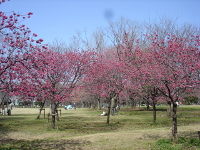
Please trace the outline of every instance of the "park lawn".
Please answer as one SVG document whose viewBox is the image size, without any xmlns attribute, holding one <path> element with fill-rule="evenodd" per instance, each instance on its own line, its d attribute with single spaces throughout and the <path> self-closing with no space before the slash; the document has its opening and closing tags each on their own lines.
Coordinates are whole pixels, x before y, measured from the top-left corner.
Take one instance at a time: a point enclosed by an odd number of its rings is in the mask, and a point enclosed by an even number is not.
<svg viewBox="0 0 200 150">
<path fill-rule="evenodd" d="M 157 106 L 157 120 L 155 124 L 151 123 L 153 122 L 152 111 L 146 111 L 143 106 L 139 109 L 121 108 L 117 115 L 111 116 L 110 124 L 106 125 L 106 116 L 99 116 L 103 110 L 83 108 L 78 108 L 75 110 L 66 110 L 61 107 L 61 116 L 60 120 L 56 125 L 57 129 L 53 130 L 51 129 L 51 125 L 46 116 L 41 115 L 41 119 L 35 119 L 39 110 L 38 108 L 13 108 L 11 116 L 0 116 L 0 149 L 87 149 L 125 149 L 129 150 L 136 149 L 154 149 L 156 146 L 156 142 L 161 139 L 171 139 L 171 118 L 166 116 L 166 106 Z M 180 137 L 198 139 L 197 131 L 200 131 L 200 105 L 194 105 L 190 106 L 180 106 L 177 113 L 178 115 L 178 133 Z M 50 108 L 45 108 L 47 114 Z M 180 148 L 180 144 L 176 147 Z"/>
</svg>

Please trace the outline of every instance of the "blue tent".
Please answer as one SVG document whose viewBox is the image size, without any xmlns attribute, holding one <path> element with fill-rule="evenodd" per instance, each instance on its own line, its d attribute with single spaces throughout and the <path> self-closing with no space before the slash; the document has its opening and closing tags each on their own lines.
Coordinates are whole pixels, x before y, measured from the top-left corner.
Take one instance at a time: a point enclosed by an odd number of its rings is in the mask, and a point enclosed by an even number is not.
<svg viewBox="0 0 200 150">
<path fill-rule="evenodd" d="M 67 105 L 69 106 L 65 106 L 65 109 L 72 109 L 72 105 Z"/>
</svg>

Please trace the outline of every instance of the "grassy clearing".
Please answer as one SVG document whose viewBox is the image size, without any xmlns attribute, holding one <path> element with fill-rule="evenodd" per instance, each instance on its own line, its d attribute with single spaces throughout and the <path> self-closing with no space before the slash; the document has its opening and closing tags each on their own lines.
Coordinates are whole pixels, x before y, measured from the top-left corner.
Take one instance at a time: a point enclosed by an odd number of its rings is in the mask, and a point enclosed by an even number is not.
<svg viewBox="0 0 200 150">
<path fill-rule="evenodd" d="M 123 149 L 128 150 L 137 149 L 165 149 L 163 148 L 171 149 L 170 145 L 174 149 L 189 149 L 191 148 L 196 149 L 200 148 L 198 141 L 198 136 L 197 131 L 200 131 L 200 105 L 195 106 L 180 106 L 178 113 L 178 133 L 182 141 L 187 141 L 184 143 L 190 143 L 185 145 L 181 142 L 175 145 L 169 142 L 171 138 L 171 118 L 166 117 L 166 106 L 161 106 L 157 107 L 157 121 L 154 125 L 153 122 L 152 111 L 146 111 L 143 107 L 136 110 L 126 108 L 122 108 L 117 115 L 111 116 L 110 124 L 106 125 L 106 117 L 98 115 L 104 110 L 98 111 L 100 110 L 88 109 L 84 108 L 73 110 L 66 110 L 62 109 L 62 113 L 61 120 L 57 123 L 58 129 L 54 130 L 50 129 L 50 123 L 47 123 L 47 119 L 43 119 L 43 113 L 40 120 L 35 119 L 40 109 L 34 108 L 14 108 L 12 111 L 12 116 L 0 116 L 0 149 L 87 149 Z M 46 108 L 46 112 L 48 112 L 50 108 Z M 192 139 L 196 142 L 188 141 Z"/>
</svg>

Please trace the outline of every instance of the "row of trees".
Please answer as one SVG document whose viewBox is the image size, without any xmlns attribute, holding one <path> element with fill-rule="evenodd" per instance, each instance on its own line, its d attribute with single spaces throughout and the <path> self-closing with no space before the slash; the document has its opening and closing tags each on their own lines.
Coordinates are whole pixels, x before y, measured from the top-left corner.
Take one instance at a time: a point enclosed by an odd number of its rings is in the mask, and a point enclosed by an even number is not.
<svg viewBox="0 0 200 150">
<path fill-rule="evenodd" d="M 130 24 L 123 19 L 116 24 L 110 23 L 111 33 L 107 34 L 101 30 L 101 32 L 94 32 L 95 45 L 91 46 L 90 42 L 86 41 L 78 34 L 84 46 L 79 49 L 73 49 L 73 47 L 62 47 L 62 45 L 42 45 L 43 39 L 35 39 L 38 35 L 32 32 L 24 25 L 19 25 L 20 19 L 30 18 L 31 12 L 24 16 L 13 12 L 8 15 L 0 11 L 0 36 L 1 40 L 0 47 L 0 88 L 2 92 L 6 92 L 10 96 L 15 95 L 27 99 L 40 101 L 43 105 L 47 101 L 51 104 L 52 128 L 55 128 L 55 114 L 60 103 L 74 99 L 78 100 L 83 93 L 88 93 L 95 96 L 99 103 L 101 98 L 105 98 L 108 105 L 108 111 L 107 122 L 109 125 L 111 107 L 116 104 L 117 100 L 129 98 L 133 101 L 137 99 L 144 99 L 149 103 L 151 101 L 154 109 L 154 122 L 156 118 L 155 106 L 158 101 L 165 101 L 169 104 L 169 108 L 173 105 L 172 113 L 172 133 L 174 142 L 178 143 L 177 126 L 177 102 L 181 100 L 184 95 L 183 93 L 194 91 L 199 87 L 200 71 L 200 37 L 193 32 L 195 28 L 191 28 L 185 25 L 178 28 L 173 25 L 171 20 L 162 25 L 154 24 L 142 30 L 140 25 Z M 109 47 L 105 42 L 106 37 L 111 40 Z"/>
</svg>

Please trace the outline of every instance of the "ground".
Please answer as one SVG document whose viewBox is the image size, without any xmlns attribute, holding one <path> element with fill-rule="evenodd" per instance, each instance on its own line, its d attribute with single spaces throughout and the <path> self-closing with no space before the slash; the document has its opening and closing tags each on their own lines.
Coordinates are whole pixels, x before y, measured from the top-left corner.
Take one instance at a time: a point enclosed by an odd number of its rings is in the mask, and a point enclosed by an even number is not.
<svg viewBox="0 0 200 150">
<path fill-rule="evenodd" d="M 36 149 L 81 149 L 85 150 L 90 149 L 125 149 L 129 150 L 136 149 L 152 149 L 152 145 L 159 139 L 167 139 L 171 138 L 171 118 L 168 118 L 164 115 L 165 111 L 158 112 L 157 124 L 152 124 L 152 112 L 143 111 L 134 112 L 130 111 L 123 111 L 117 115 L 111 117 L 111 125 L 106 125 L 106 116 L 98 116 L 102 111 L 88 109 L 66 110 L 62 109 L 61 121 L 57 123 L 58 129 L 54 130 L 50 129 L 50 123 L 47 123 L 47 119 L 44 119 L 42 114 L 39 120 L 35 119 L 39 110 L 35 108 L 16 108 L 12 110 L 12 116 L 0 116 L 0 143 L 3 144 L 7 143 L 15 145 L 19 145 L 19 147 L 23 149 L 30 148 L 30 145 Z M 199 121 L 185 121 L 189 115 L 191 119 L 195 114 L 198 118 L 200 113 L 196 114 L 188 113 L 186 117 L 181 111 L 179 115 L 180 124 L 178 128 L 178 135 L 183 137 L 198 138 L 197 130 L 200 130 L 199 125 Z M 169 122 L 164 123 L 162 122 L 169 119 Z M 167 118 L 164 120 L 160 120 L 165 117 Z M 24 145 L 18 143 L 22 143 L 25 142 Z M 141 114 L 146 113 L 146 116 Z"/>
</svg>

